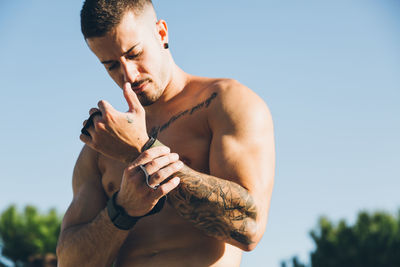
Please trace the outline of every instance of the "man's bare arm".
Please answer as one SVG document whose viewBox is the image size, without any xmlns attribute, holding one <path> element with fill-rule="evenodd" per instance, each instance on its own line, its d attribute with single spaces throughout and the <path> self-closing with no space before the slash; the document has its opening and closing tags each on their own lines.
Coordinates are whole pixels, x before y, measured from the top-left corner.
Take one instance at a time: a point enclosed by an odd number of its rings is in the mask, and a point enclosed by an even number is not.
<svg viewBox="0 0 400 267">
<path fill-rule="evenodd" d="M 100 174 L 97 167 L 97 152 L 94 151 L 85 145 L 78 159 L 74 170 L 73 179 L 73 186 L 74 198 L 64 217 L 61 231 L 57 247 L 58 262 L 60 267 L 69 266 L 111 266 L 117 254 L 119 249 L 126 238 L 129 232 L 120 230 L 114 226 L 109 218 L 105 207 L 107 198 L 102 188 Z"/>
<path fill-rule="evenodd" d="M 169 203 L 176 208 L 178 213 L 184 218 L 190 221 L 197 227 L 202 230 L 207 234 L 216 238 L 235 245 L 244 250 L 250 250 L 255 242 L 257 211 L 256 204 L 253 198 L 246 189 L 234 182 L 218 178 L 213 176 L 200 173 L 193 170 L 186 166 L 184 169 L 177 173 L 181 180 L 181 185 L 169 194 Z"/>
<path fill-rule="evenodd" d="M 209 235 L 234 245 L 244 250 L 250 250 L 254 248 L 262 236 L 266 224 L 270 198 L 272 192 L 275 160 L 272 121 L 268 110 L 264 103 L 248 89 L 239 84 L 233 82 L 233 88 L 221 91 L 211 107 L 210 125 L 213 135 L 210 150 L 210 175 L 204 174 L 186 167 L 176 174 L 181 178 L 180 186 L 169 194 L 169 201 L 176 209 L 179 214 Z"/>
<path fill-rule="evenodd" d="M 123 243 L 129 234 L 128 230 L 120 230 L 111 220 L 105 207 L 107 198 L 102 187 L 100 174 L 97 167 L 97 161 L 93 155 L 97 153 L 85 146 L 78 160 L 74 172 L 73 186 L 74 190 L 74 198 L 64 218 L 57 250 L 60 266 L 110 266 L 116 257 Z M 167 178 L 181 169 L 184 164 L 178 160 L 178 154 L 170 153 L 170 149 L 164 146 L 160 146 L 145 151 L 124 169 L 118 194 L 115 199 L 117 205 L 124 207 L 127 214 L 133 217 L 139 217 L 147 215 L 154 207 L 160 198 L 167 194 L 179 184 L 179 179 L 175 177 L 164 182 Z M 140 164 L 146 164 L 148 173 L 157 178 L 151 178 L 149 182 L 153 184 L 162 184 L 155 191 L 143 183 L 142 174 L 137 168 Z M 119 226 L 126 229 L 126 225 Z"/>
<path fill-rule="evenodd" d="M 129 231 L 118 230 L 110 221 L 106 210 L 102 210 L 94 220 L 89 223 L 75 226 L 64 229 L 60 238 L 57 250 L 58 262 L 60 267 L 69 266 L 111 266 L 120 248 L 128 235 Z"/>
</svg>

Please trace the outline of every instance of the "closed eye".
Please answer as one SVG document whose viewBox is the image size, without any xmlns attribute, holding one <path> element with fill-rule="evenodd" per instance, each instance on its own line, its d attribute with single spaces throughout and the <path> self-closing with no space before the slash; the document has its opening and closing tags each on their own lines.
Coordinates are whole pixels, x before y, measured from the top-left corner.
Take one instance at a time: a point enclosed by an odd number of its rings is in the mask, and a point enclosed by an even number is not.
<svg viewBox="0 0 400 267">
<path fill-rule="evenodd" d="M 131 54 L 126 56 L 127 59 L 131 60 L 135 59 L 141 55 L 143 53 L 141 52 L 140 52 L 136 54 Z"/>
<path fill-rule="evenodd" d="M 120 62 L 115 62 L 111 64 L 107 69 L 110 71 L 111 71 L 116 68 L 118 67 L 119 63 Z"/>
</svg>

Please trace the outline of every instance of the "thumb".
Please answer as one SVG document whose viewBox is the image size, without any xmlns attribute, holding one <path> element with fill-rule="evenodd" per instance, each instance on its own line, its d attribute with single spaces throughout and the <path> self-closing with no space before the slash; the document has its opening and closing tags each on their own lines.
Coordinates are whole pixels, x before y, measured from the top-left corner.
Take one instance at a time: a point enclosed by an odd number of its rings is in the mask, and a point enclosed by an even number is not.
<svg viewBox="0 0 400 267">
<path fill-rule="evenodd" d="M 129 108 L 129 112 L 133 112 L 138 109 L 141 105 L 141 104 L 137 96 L 133 91 L 130 83 L 128 82 L 126 82 L 123 86 L 123 93 L 126 100 L 128 104 Z"/>
</svg>

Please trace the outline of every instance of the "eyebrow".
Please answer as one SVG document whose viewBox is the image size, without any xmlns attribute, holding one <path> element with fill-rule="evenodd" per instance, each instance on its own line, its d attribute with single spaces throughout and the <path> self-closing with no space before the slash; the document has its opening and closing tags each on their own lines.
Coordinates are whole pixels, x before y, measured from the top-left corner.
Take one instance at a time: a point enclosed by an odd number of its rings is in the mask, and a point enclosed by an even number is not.
<svg viewBox="0 0 400 267">
<path fill-rule="evenodd" d="M 132 46 L 132 47 L 122 54 L 123 56 L 130 53 L 135 47 L 139 45 L 139 43 Z M 114 62 L 116 60 L 108 60 L 104 61 L 101 61 L 102 64 L 109 64 Z"/>
</svg>

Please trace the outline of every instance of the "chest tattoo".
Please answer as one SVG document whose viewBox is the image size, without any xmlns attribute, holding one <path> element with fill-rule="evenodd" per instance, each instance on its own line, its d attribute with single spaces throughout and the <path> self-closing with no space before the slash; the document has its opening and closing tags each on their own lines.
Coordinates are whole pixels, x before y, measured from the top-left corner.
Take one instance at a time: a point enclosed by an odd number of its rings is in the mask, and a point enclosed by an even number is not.
<svg viewBox="0 0 400 267">
<path fill-rule="evenodd" d="M 218 94 L 219 93 L 215 92 L 211 94 L 211 96 L 204 101 L 194 106 L 193 107 L 180 112 L 178 114 L 174 115 L 165 123 L 160 126 L 156 126 L 151 129 L 149 135 L 155 138 L 157 138 L 158 134 L 166 129 L 174 122 L 180 118 L 184 116 L 188 116 L 204 108 L 207 108 L 216 97 L 217 97 Z"/>
</svg>

